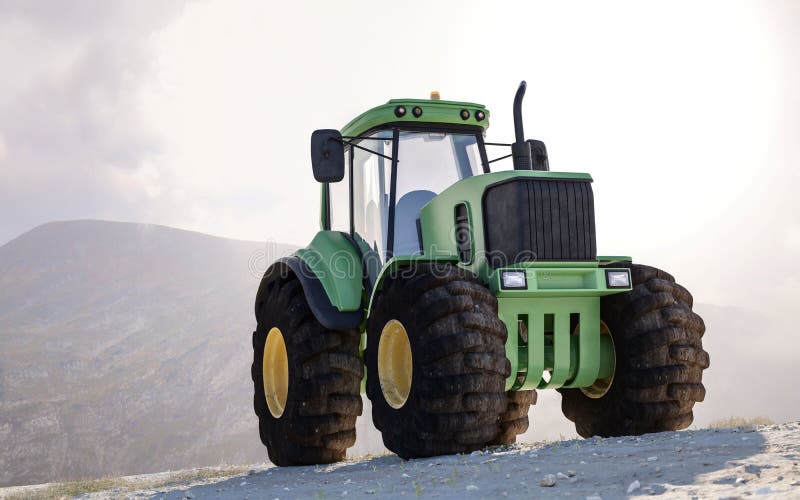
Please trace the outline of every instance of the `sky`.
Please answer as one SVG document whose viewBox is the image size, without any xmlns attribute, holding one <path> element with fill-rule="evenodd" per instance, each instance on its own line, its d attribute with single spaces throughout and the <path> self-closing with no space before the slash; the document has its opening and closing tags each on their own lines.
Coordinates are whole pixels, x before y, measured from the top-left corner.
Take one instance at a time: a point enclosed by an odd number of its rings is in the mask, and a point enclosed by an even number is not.
<svg viewBox="0 0 800 500">
<path fill-rule="evenodd" d="M 314 128 L 339 128 L 360 112 L 398 97 L 424 98 L 437 89 L 443 98 L 484 103 L 493 113 L 487 139 L 503 143 L 512 139 L 511 102 L 520 79 L 529 82 L 524 108 L 527 135 L 547 142 L 552 170 L 590 172 L 594 179 L 599 254 L 633 255 L 635 260 L 665 268 L 691 289 L 699 302 L 748 307 L 789 317 L 800 294 L 800 203 L 795 193 L 800 163 L 800 3 L 791 1 L 731 2 L 399 2 L 121 1 L 86 0 L 64 3 L 0 0 L 0 171 L 0 245 L 46 221 L 90 218 L 155 223 L 241 239 L 306 244 L 318 228 L 319 189 L 311 174 L 308 140 Z"/>
</svg>

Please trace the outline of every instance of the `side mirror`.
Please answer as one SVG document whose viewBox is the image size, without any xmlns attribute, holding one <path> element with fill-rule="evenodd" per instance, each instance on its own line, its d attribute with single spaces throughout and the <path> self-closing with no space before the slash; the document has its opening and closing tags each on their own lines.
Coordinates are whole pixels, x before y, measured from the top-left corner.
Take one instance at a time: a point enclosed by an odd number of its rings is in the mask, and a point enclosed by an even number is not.
<svg viewBox="0 0 800 500">
<path fill-rule="evenodd" d="M 529 144 L 531 153 L 531 162 L 532 170 L 549 171 L 549 163 L 547 151 L 544 142 L 537 140 L 529 140 L 526 142 Z"/>
<path fill-rule="evenodd" d="M 321 183 L 339 182 L 344 178 L 344 148 L 341 134 L 338 130 L 330 129 L 321 129 L 313 132 L 311 138 L 311 154 L 312 166 L 315 179 Z"/>
</svg>

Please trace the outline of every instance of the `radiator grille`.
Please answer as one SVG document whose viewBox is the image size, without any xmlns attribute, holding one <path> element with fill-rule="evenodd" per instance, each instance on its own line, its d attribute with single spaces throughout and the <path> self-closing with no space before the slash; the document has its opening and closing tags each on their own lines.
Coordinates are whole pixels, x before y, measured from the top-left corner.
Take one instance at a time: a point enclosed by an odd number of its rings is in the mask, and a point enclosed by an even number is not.
<svg viewBox="0 0 800 500">
<path fill-rule="evenodd" d="M 483 207 L 486 247 L 490 265 L 496 267 L 522 262 L 538 260 L 549 261 L 587 261 L 596 260 L 596 239 L 592 188 L 589 180 L 571 180 L 519 178 L 490 186 L 484 193 Z"/>
</svg>

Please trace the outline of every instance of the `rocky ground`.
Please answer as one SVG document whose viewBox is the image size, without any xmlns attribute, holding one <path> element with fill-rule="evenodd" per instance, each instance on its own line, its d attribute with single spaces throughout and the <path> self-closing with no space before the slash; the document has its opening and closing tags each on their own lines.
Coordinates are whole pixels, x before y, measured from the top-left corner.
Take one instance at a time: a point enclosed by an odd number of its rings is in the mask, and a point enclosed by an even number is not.
<svg viewBox="0 0 800 500">
<path fill-rule="evenodd" d="M 753 496 L 769 498 L 800 498 L 800 421 L 777 425 L 714 430 L 694 430 L 620 438 L 577 440 L 497 448 L 470 454 L 404 461 L 393 455 L 360 458 L 329 466 L 282 468 L 265 465 L 186 471 L 120 478 L 113 483 L 113 488 L 84 494 L 82 498 L 160 498 L 173 499 L 196 498 L 249 499 L 264 498 L 323 498 L 427 496 L 449 498 L 522 497 L 608 499 L 648 495 L 670 498 L 743 498 Z M 0 498 L 24 498 L 59 495 L 54 485 L 42 485 L 0 489 Z"/>
</svg>

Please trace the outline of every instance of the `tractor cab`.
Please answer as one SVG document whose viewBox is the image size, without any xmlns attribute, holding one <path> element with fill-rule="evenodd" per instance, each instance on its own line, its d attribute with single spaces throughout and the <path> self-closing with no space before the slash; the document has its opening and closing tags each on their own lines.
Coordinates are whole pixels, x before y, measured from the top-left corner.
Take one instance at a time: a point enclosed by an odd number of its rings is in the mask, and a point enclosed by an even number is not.
<svg viewBox="0 0 800 500">
<path fill-rule="evenodd" d="M 350 233 L 365 253 L 379 265 L 395 255 L 414 255 L 422 252 L 419 218 L 422 207 L 447 188 L 459 181 L 489 171 L 483 137 L 488 121 L 488 113 L 483 106 L 472 103 L 435 100 L 397 99 L 363 113 L 344 127 L 341 133 L 333 130 L 317 131 L 312 151 L 323 141 L 342 147 L 340 181 L 333 179 L 323 182 L 323 228 Z M 378 265 L 369 267 L 377 271 Z"/>
</svg>

